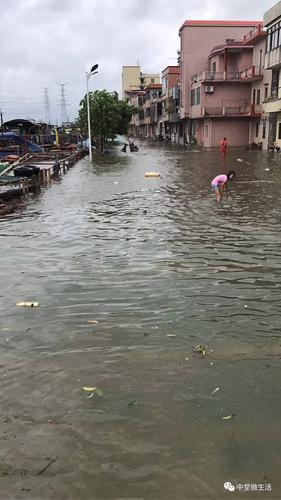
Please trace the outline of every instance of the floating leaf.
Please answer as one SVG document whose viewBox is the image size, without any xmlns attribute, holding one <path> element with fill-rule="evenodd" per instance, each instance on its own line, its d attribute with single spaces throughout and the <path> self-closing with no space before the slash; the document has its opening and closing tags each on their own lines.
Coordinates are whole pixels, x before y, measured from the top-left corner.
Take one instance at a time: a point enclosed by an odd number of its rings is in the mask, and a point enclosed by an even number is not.
<svg viewBox="0 0 281 500">
<path fill-rule="evenodd" d="M 87 323 L 92 324 L 98 324 L 98 321 L 96 320 L 88 320 Z"/>
<path fill-rule="evenodd" d="M 95 395 L 96 394 L 101 397 L 102 395 L 103 397 L 103 391 L 100 389 L 96 389 L 95 391 Z"/>
<path fill-rule="evenodd" d="M 128 407 L 137 406 L 138 405 L 138 401 L 136 400 L 132 400 L 128 402 Z"/>
<path fill-rule="evenodd" d="M 96 387 L 83 386 L 83 390 L 87 392 L 92 392 L 96 391 Z"/>
<path fill-rule="evenodd" d="M 217 387 L 210 393 L 213 394 L 214 394 L 220 390 L 220 389 L 221 388 Z"/>
<path fill-rule="evenodd" d="M 226 416 L 223 416 L 222 419 L 227 420 L 231 419 L 237 415 L 236 413 Z"/>
</svg>

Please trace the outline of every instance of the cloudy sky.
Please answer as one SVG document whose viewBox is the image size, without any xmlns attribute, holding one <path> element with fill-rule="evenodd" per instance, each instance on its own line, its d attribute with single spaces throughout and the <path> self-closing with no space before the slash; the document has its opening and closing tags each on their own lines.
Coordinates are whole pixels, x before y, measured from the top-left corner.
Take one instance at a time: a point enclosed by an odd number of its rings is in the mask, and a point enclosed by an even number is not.
<svg viewBox="0 0 281 500">
<path fill-rule="evenodd" d="M 80 99 L 85 93 L 85 72 L 95 63 L 99 63 L 99 73 L 90 79 L 90 89 L 121 90 L 121 77 L 122 65 L 133 65 L 139 62 L 144 72 L 161 72 L 167 65 L 176 63 L 176 52 L 179 47 L 178 29 L 185 19 L 222 19 L 261 20 L 264 12 L 277 2 L 269 0 L 232 0 L 228 2 L 209 0 L 148 0 L 0 0 L 1 23 L 0 74 L 0 107 L 4 121 L 15 117 L 41 119 L 46 119 L 46 109 L 44 95 L 46 87 L 49 99 L 51 120 L 61 122 L 61 84 L 65 84 L 64 88 L 67 105 L 67 114 L 70 120 L 76 117 Z"/>
</svg>

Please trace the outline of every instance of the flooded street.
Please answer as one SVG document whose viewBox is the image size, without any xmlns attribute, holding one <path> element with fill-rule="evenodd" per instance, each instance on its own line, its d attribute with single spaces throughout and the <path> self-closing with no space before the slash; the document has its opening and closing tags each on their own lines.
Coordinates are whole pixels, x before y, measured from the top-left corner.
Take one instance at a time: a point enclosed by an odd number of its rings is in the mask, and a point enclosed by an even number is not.
<svg viewBox="0 0 281 500">
<path fill-rule="evenodd" d="M 86 158 L 79 162 L 62 179 L 28 200 L 26 210 L 0 218 L 1 264 L 0 366 L 1 384 L 1 424 L 0 499 L 187 500 L 226 498 L 230 494 L 222 487 L 227 480 L 234 484 L 271 483 L 272 492 L 252 491 L 246 499 L 281 499 L 280 461 L 281 417 L 280 392 L 281 227 L 281 157 L 276 153 L 230 151 L 224 168 L 218 151 L 191 151 L 176 147 L 142 143 L 138 153 L 121 154 L 119 146 L 114 155 L 98 155 L 91 166 Z M 209 186 L 213 176 L 233 168 L 236 172 L 229 199 L 218 206 Z M 16 302 L 34 300 L 41 304 L 38 308 L 16 308 Z M 97 387 L 103 394 L 89 397 L 83 386 Z M 145 179 L 145 171 L 161 171 L 161 179 Z M 198 343 L 208 346 L 206 357 L 193 351 Z M 246 498 L 244 493 L 236 491 L 232 498 Z"/>
</svg>

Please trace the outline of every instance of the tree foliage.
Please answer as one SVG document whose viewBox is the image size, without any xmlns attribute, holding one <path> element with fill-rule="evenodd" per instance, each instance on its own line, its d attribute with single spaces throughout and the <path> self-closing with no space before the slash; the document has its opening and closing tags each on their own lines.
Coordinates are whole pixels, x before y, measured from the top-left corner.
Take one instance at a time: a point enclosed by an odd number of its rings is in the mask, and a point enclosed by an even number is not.
<svg viewBox="0 0 281 500">
<path fill-rule="evenodd" d="M 127 134 L 132 115 L 136 113 L 136 109 L 128 104 L 126 101 L 119 100 L 117 92 L 108 92 L 104 90 L 101 91 L 97 90 L 89 93 L 90 120 L 91 126 L 91 133 L 98 141 L 102 150 L 108 138 L 109 139 L 113 139 L 118 134 L 122 135 Z M 77 124 L 85 136 L 88 134 L 87 101 L 87 95 L 85 95 L 81 102 L 77 122 Z"/>
</svg>

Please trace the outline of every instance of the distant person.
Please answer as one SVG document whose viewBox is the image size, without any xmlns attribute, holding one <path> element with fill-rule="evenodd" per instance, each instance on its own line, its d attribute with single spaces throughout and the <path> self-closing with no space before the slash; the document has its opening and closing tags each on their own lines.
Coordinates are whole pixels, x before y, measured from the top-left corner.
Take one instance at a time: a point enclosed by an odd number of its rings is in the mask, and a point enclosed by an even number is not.
<svg viewBox="0 0 281 500">
<path fill-rule="evenodd" d="M 220 144 L 220 148 L 222 156 L 224 157 L 226 155 L 227 151 L 228 145 L 226 137 L 224 137 Z"/>
<path fill-rule="evenodd" d="M 129 137 L 129 142 L 128 140 L 129 143 L 130 148 L 132 146 L 134 146 L 134 141 L 132 137 Z"/>
<path fill-rule="evenodd" d="M 128 144 L 126 143 L 124 143 L 122 150 L 121 148 L 121 152 L 122 152 L 126 153 L 127 151 Z"/>
<path fill-rule="evenodd" d="M 222 199 L 224 190 L 227 194 L 227 186 L 228 182 L 233 180 L 235 176 L 235 172 L 232 170 L 225 175 L 226 174 L 221 174 L 217 176 L 212 180 L 211 185 L 212 188 L 215 192 L 217 202 L 220 202 Z"/>
</svg>

